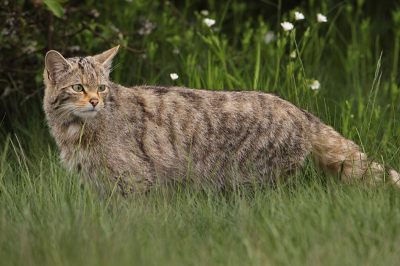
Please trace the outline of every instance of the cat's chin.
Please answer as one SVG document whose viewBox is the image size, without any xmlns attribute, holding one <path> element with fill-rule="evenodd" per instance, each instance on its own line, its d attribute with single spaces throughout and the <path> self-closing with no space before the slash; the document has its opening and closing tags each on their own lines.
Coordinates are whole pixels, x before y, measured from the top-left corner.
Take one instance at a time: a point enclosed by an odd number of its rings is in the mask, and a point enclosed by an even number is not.
<svg viewBox="0 0 400 266">
<path fill-rule="evenodd" d="M 92 110 L 88 111 L 75 111 L 73 114 L 78 117 L 81 118 L 85 119 L 90 118 L 91 118 L 95 117 L 98 113 L 100 111 L 95 110 Z"/>
</svg>

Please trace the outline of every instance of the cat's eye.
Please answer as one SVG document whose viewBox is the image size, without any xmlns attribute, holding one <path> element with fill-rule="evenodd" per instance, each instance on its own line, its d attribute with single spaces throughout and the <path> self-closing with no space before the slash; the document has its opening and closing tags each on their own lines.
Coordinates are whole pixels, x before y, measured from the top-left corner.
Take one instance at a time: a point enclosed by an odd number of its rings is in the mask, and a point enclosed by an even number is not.
<svg viewBox="0 0 400 266">
<path fill-rule="evenodd" d="M 101 85 L 98 87 L 98 91 L 101 92 L 105 91 L 106 87 L 105 85 Z"/>
<path fill-rule="evenodd" d="M 83 86 L 80 84 L 74 84 L 76 85 L 72 85 L 72 89 L 77 92 L 82 92 L 83 90 Z"/>
</svg>

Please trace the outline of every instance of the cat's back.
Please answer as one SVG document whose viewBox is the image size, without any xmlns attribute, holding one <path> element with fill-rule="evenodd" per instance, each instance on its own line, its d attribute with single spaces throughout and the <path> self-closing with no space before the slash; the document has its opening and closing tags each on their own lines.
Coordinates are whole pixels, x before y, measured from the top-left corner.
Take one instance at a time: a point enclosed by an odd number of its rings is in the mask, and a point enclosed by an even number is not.
<svg viewBox="0 0 400 266">
<path fill-rule="evenodd" d="M 215 149 L 219 150 L 234 149 L 240 150 L 240 146 L 258 149 L 268 147 L 272 148 L 278 145 L 304 145 L 307 140 L 306 131 L 309 126 L 310 114 L 287 101 L 273 94 L 255 91 L 218 91 L 177 87 L 145 86 L 137 86 L 128 88 L 120 87 L 118 98 L 120 102 L 120 113 L 125 116 L 123 124 L 129 124 L 135 133 L 150 150 L 174 150 L 177 141 L 186 149 L 190 147 L 205 151 Z"/>
<path fill-rule="evenodd" d="M 221 111 L 238 111 L 242 112 L 251 111 L 262 111 L 258 109 L 260 108 L 265 112 L 274 111 L 279 113 L 284 110 L 293 114 L 298 113 L 299 116 L 303 117 L 305 111 L 301 109 L 293 104 L 274 94 L 258 91 L 246 91 L 242 90 L 232 91 L 226 91 L 202 89 L 195 89 L 183 87 L 163 86 L 140 86 L 128 87 L 119 86 L 118 91 L 118 100 L 122 105 L 122 107 L 128 110 L 134 105 L 139 105 L 146 108 L 153 108 L 158 105 L 172 103 L 177 106 L 194 106 L 198 109 L 206 108 L 210 111 L 218 110 Z"/>
</svg>

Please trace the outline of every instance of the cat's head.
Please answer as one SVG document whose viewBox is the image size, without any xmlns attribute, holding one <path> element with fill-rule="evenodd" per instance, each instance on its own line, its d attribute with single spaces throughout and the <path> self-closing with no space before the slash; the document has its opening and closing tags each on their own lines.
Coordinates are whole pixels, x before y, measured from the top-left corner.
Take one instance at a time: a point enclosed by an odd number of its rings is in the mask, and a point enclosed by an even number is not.
<svg viewBox="0 0 400 266">
<path fill-rule="evenodd" d="M 44 104 L 46 111 L 55 111 L 65 116 L 74 116 L 85 119 L 94 117 L 102 109 L 110 91 L 109 84 L 109 75 L 113 57 L 118 53 L 119 45 L 98 55 L 86 57 L 78 57 L 65 59 L 61 54 L 53 50 L 48 52 L 45 59 L 44 82 L 46 87 Z"/>
</svg>

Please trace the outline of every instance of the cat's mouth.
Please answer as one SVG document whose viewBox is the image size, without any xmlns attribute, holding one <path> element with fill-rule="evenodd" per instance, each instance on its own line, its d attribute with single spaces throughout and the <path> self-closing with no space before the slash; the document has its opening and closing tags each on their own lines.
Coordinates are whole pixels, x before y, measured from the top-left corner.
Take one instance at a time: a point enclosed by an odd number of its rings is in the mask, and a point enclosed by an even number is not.
<svg viewBox="0 0 400 266">
<path fill-rule="evenodd" d="M 100 110 L 100 107 L 98 106 L 94 107 L 90 106 L 91 107 L 87 107 L 80 110 L 76 109 L 74 112 L 74 115 L 78 116 L 78 117 L 86 119 L 87 118 L 91 118 L 95 117 Z"/>
</svg>

